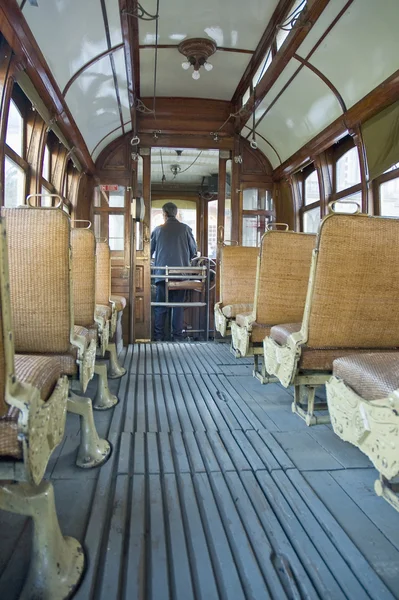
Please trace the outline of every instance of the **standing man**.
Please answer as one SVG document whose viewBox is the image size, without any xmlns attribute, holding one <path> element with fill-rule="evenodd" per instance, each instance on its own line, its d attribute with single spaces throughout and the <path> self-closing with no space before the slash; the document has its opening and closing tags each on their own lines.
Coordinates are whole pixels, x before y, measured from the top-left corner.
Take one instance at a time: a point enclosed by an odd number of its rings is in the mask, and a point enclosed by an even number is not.
<svg viewBox="0 0 399 600">
<path fill-rule="evenodd" d="M 196 243 L 191 228 L 187 225 L 178 221 L 176 217 L 178 210 L 174 203 L 168 202 L 162 206 L 164 224 L 155 228 L 151 236 L 151 257 L 155 254 L 154 266 L 168 266 L 172 267 L 189 266 L 191 259 L 197 254 Z M 155 323 L 154 330 L 155 341 L 163 341 L 165 321 L 168 308 L 160 306 L 154 308 Z M 173 338 L 177 340 L 182 339 L 183 319 L 183 308 L 173 308 L 173 315 L 172 326 Z M 155 278 L 156 288 L 156 302 L 165 302 L 165 280 Z M 172 302 L 184 302 L 185 290 L 171 290 L 168 299 Z M 165 270 L 155 270 L 155 275 L 165 275 Z"/>
</svg>

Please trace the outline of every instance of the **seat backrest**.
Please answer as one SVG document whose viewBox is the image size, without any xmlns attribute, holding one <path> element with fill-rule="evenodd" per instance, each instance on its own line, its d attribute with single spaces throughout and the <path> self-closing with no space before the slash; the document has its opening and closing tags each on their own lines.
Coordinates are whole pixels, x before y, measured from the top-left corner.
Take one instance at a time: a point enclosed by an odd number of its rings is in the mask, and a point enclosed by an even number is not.
<svg viewBox="0 0 399 600">
<path fill-rule="evenodd" d="M 7 241 L 5 237 L 5 232 L 4 221 L 0 216 L 0 417 L 5 415 L 8 411 L 9 407 L 5 400 L 6 392 L 6 381 L 12 377 L 14 373 L 14 345 L 12 333 L 11 310 L 10 306 L 9 283 L 7 251 Z"/>
<path fill-rule="evenodd" d="M 316 348 L 325 347 L 386 348 L 399 347 L 399 313 L 398 309 L 399 289 L 399 220 L 361 215 L 332 214 L 325 218 L 321 225 L 317 245 L 317 262 L 314 275 L 314 285 L 307 302 L 307 312 L 310 308 L 308 320 L 308 345 Z"/>
<path fill-rule="evenodd" d="M 108 305 L 111 293 L 111 261 L 110 248 L 107 242 L 102 241 L 98 241 L 96 245 L 96 257 L 95 280 L 95 300 L 96 304 L 104 305 Z"/>
<path fill-rule="evenodd" d="M 7 230 L 10 280 L 10 291 L 13 320 L 15 351 L 23 353 L 65 353 L 69 350 L 73 324 L 73 317 L 70 278 L 70 219 L 62 209 L 21 207 L 21 208 L 1 208 Z"/>
<path fill-rule="evenodd" d="M 286 231 L 278 231 L 274 230 L 265 232 L 261 241 L 260 256 L 257 274 L 256 300 L 254 310 L 256 322 L 267 325 L 301 322 L 303 316 L 309 277 L 312 253 L 316 242 L 316 235 Z"/>
<path fill-rule="evenodd" d="M 254 298 L 256 267 L 259 249 L 255 247 L 233 246 L 226 246 L 221 249 L 220 290 L 220 298 L 224 305 L 237 304 L 245 304 L 252 303 Z"/>
<path fill-rule="evenodd" d="M 75 325 L 80 325 L 84 327 L 92 327 L 94 322 L 95 302 L 95 254 L 96 246 L 95 237 L 93 231 L 87 229 L 77 228 L 73 228 L 71 232 L 73 293 Z"/>
</svg>

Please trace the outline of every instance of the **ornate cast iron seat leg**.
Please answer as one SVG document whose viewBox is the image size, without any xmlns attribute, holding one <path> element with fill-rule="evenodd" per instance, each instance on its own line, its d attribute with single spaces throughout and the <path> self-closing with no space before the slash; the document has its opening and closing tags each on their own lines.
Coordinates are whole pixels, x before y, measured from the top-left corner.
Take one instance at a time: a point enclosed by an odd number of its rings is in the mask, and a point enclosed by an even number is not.
<svg viewBox="0 0 399 600">
<path fill-rule="evenodd" d="M 107 348 L 107 352 L 109 352 L 109 362 L 108 377 L 112 379 L 119 378 L 126 374 L 126 369 L 119 364 L 117 355 L 116 351 L 116 347 L 115 343 L 109 343 Z"/>
<path fill-rule="evenodd" d="M 33 537 L 33 548 L 28 576 L 19 600 L 31 600 L 36 597 L 45 600 L 64 600 L 69 598 L 78 585 L 83 572 L 85 559 L 82 548 L 78 541 L 70 537 L 63 537 L 60 529 L 56 512 L 53 487 L 51 483 L 43 481 L 37 486 L 26 483 L 12 483 L 5 485 L 0 485 L 0 508 L 15 513 L 32 517 L 34 526 Z"/>
<path fill-rule="evenodd" d="M 94 422 L 91 399 L 86 397 L 78 396 L 71 391 L 67 405 L 67 411 L 80 415 L 81 429 L 81 441 L 79 447 L 76 465 L 81 468 L 90 468 L 102 465 L 108 458 L 111 452 L 111 447 L 108 441 L 100 438 L 96 430 Z"/>
<path fill-rule="evenodd" d="M 105 362 L 99 362 L 97 359 L 94 370 L 98 377 L 97 393 L 93 403 L 93 408 L 97 410 L 106 410 L 111 408 L 118 403 L 118 398 L 110 392 L 108 385 L 107 370 L 107 366 Z"/>
</svg>

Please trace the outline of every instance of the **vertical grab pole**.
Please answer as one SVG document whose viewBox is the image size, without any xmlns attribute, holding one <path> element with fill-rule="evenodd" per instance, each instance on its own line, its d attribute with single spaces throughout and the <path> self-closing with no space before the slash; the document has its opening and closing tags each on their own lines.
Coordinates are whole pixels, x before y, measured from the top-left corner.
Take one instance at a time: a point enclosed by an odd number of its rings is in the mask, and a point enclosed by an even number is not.
<svg viewBox="0 0 399 600">
<path fill-rule="evenodd" d="M 209 341 L 209 305 L 210 285 L 210 265 L 209 261 L 207 261 L 206 268 L 206 341 Z"/>
</svg>

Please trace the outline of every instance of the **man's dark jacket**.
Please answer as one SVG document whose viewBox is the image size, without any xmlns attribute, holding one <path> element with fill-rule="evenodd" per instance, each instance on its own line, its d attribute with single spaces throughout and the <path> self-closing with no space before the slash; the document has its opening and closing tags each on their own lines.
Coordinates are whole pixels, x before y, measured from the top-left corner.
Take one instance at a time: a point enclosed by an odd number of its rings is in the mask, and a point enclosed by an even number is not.
<svg viewBox="0 0 399 600">
<path fill-rule="evenodd" d="M 196 256 L 196 243 L 191 228 L 187 225 L 179 221 L 174 217 L 168 217 L 167 221 L 162 225 L 155 228 L 151 236 L 151 257 L 155 254 L 154 266 L 189 266 L 192 258 Z M 153 271 L 157 275 L 165 274 L 165 271 L 159 270 Z M 155 279 L 157 283 L 163 279 Z"/>
</svg>

